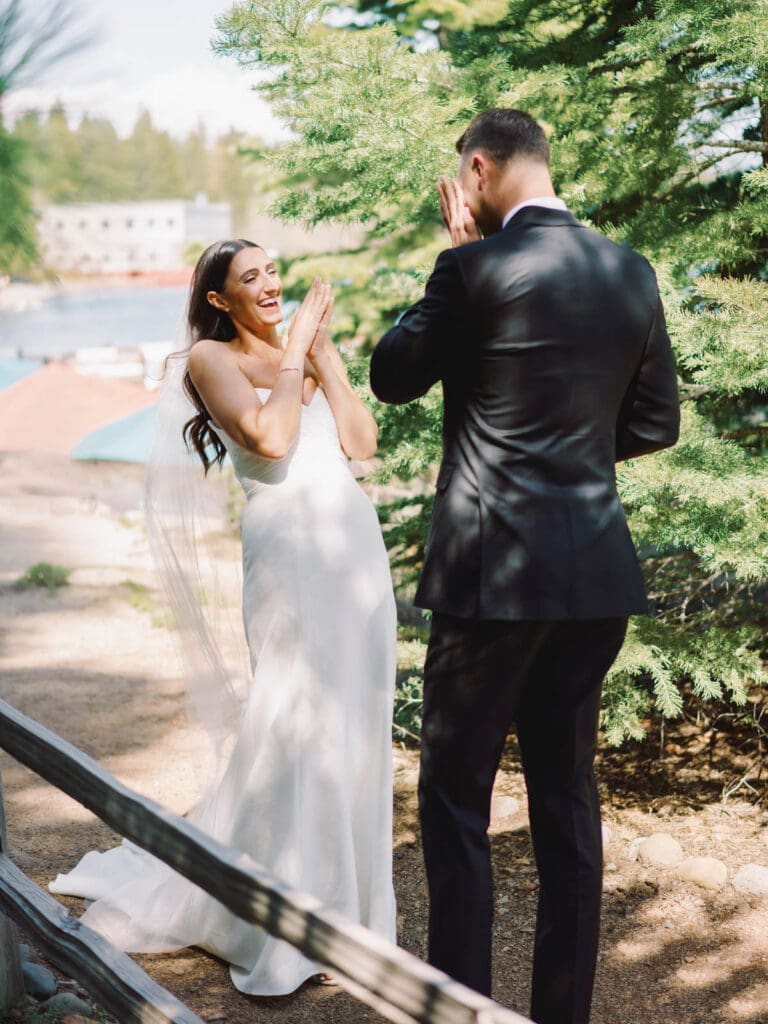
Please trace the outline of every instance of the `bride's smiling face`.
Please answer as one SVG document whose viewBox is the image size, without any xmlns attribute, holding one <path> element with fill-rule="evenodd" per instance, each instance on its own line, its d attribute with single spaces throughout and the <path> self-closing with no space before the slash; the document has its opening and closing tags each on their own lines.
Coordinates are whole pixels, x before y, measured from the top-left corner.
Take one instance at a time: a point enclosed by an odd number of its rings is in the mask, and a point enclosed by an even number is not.
<svg viewBox="0 0 768 1024">
<path fill-rule="evenodd" d="M 210 304 L 227 312 L 234 323 L 258 334 L 275 327 L 283 318 L 281 299 L 282 285 L 276 265 L 262 248 L 249 246 L 238 251 L 231 261 L 222 292 L 209 292 L 207 297 Z"/>
</svg>

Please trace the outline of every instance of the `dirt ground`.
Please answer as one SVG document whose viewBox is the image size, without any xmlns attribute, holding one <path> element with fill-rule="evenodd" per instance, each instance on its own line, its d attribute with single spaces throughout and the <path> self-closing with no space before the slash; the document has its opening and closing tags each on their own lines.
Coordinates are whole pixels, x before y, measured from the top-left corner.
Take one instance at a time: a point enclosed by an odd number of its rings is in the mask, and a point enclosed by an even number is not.
<svg viewBox="0 0 768 1024">
<path fill-rule="evenodd" d="M 125 783 L 183 814 L 195 790 L 190 761 L 199 740 L 185 721 L 179 672 L 171 633 L 163 625 L 139 512 L 141 469 L 134 466 L 71 464 L 64 457 L 4 455 L 0 461 L 0 696 L 90 753 Z M 640 745 L 601 753 L 600 768 L 607 841 L 603 936 L 593 1014 L 594 1024 L 764 1024 L 768 1019 L 768 898 L 737 893 L 729 879 L 747 862 L 768 866 L 768 822 L 754 765 L 732 736 L 682 723 Z M 492 846 L 496 878 L 495 997 L 505 1004 L 526 1013 L 536 890 L 524 795 L 514 744 L 511 740 L 498 779 L 498 794 L 517 797 L 517 808 L 493 824 Z M 250 1021 L 350 1024 L 381 1019 L 339 989 L 309 986 L 285 998 L 257 999 L 240 994 L 232 987 L 225 965 L 195 950 L 170 955 L 137 957 L 137 962 L 205 1019 L 241 1024 Z M 42 887 L 91 848 L 107 849 L 119 838 L 78 805 L 3 754 L 0 761 L 8 811 L 11 852 L 17 864 Z M 395 748 L 396 789 L 395 872 L 401 945 L 419 956 L 425 953 L 425 893 L 415 801 L 417 752 Z M 663 830 L 678 838 L 686 854 L 718 857 L 728 865 L 729 883 L 715 893 L 676 879 L 674 871 L 648 867 L 627 857 L 632 840 Z M 33 564 L 45 561 L 73 569 L 69 585 L 55 592 L 13 589 L 13 582 Z M 72 899 L 67 905 L 78 914 L 82 904 Z M 753 788 L 737 783 L 748 774 Z"/>
</svg>

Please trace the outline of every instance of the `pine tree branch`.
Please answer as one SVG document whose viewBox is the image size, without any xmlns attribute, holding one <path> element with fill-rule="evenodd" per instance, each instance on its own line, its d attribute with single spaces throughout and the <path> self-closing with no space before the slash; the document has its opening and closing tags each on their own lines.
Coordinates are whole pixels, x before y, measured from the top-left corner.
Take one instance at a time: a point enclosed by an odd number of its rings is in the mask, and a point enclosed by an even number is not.
<svg viewBox="0 0 768 1024">
<path fill-rule="evenodd" d="M 687 174 L 677 180 L 664 191 L 655 196 L 655 201 L 662 201 L 668 198 L 691 182 L 697 180 L 705 171 L 719 163 L 727 157 L 723 153 L 718 155 L 706 161 L 694 168 Z"/>
<path fill-rule="evenodd" d="M 608 62 L 590 67 L 588 73 L 591 78 L 607 72 L 615 72 L 623 70 L 639 68 L 653 60 L 653 56 L 649 54 L 638 58 L 628 58 L 624 60 L 612 62 Z"/>
<path fill-rule="evenodd" d="M 695 111 L 698 113 L 709 109 L 727 105 L 737 101 L 742 100 L 747 104 L 752 98 L 741 95 L 733 95 L 714 98 L 707 101 L 696 106 Z"/>
<path fill-rule="evenodd" d="M 613 72 L 641 67 L 655 59 L 654 54 L 650 53 L 638 57 L 615 61 L 608 61 L 598 65 L 590 66 L 588 73 L 591 77 L 608 72 Z M 704 45 L 698 41 L 683 49 L 675 52 L 671 52 L 666 55 L 667 62 L 675 56 L 694 56 Z"/>
<path fill-rule="evenodd" d="M 737 91 L 743 88 L 745 84 L 743 81 L 733 81 L 705 79 L 695 83 L 697 88 L 702 91 L 710 92 L 714 90 L 726 90 Z"/>
<path fill-rule="evenodd" d="M 712 147 L 734 151 L 764 153 L 768 153 L 768 142 L 761 142 L 745 140 L 706 140 L 698 144 L 702 147 Z"/>
<path fill-rule="evenodd" d="M 417 74 L 402 74 L 394 72 L 390 72 L 390 77 L 394 80 L 402 81 L 410 83 L 414 82 L 431 88 L 435 87 L 437 83 L 432 79 L 426 78 Z M 332 64 L 358 72 L 361 70 L 360 64 L 345 60 L 336 56 L 332 58 Z M 456 86 L 445 81 L 440 83 L 440 87 L 450 92 L 457 93 L 458 91 Z"/>
<path fill-rule="evenodd" d="M 728 439 L 736 439 L 749 437 L 756 434 L 763 435 L 768 434 L 768 425 L 764 424 L 759 424 L 745 428 L 722 431 L 721 437 Z"/>
<path fill-rule="evenodd" d="M 680 384 L 679 388 L 680 402 L 691 401 L 696 401 L 705 395 L 709 393 L 711 389 L 709 385 Z"/>
</svg>

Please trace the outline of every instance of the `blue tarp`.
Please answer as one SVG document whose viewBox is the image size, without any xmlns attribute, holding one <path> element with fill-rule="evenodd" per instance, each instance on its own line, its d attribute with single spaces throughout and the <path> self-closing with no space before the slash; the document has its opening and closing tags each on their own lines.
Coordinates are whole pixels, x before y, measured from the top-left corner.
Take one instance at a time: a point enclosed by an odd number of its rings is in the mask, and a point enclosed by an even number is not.
<svg viewBox="0 0 768 1024">
<path fill-rule="evenodd" d="M 154 405 L 108 424 L 86 435 L 71 452 L 71 458 L 78 460 L 117 461 L 143 463 L 148 460 L 154 432 L 156 409 Z"/>
<path fill-rule="evenodd" d="M 0 357 L 0 391 L 1 391 L 27 376 L 39 370 L 43 364 L 42 361 L 9 356 L 7 357 Z"/>
</svg>

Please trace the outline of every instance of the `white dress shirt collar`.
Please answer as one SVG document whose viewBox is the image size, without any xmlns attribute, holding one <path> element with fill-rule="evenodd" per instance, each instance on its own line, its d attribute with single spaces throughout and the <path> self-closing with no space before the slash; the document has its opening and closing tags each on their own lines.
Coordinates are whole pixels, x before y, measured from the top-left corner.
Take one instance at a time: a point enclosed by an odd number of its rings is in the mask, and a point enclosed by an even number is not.
<svg viewBox="0 0 768 1024">
<path fill-rule="evenodd" d="M 535 206 L 561 210 L 568 210 L 564 201 L 558 197 L 550 196 L 536 197 L 527 199 L 515 205 L 505 216 L 502 223 L 502 228 L 505 228 L 512 218 L 523 208 L 529 206 Z"/>
</svg>

